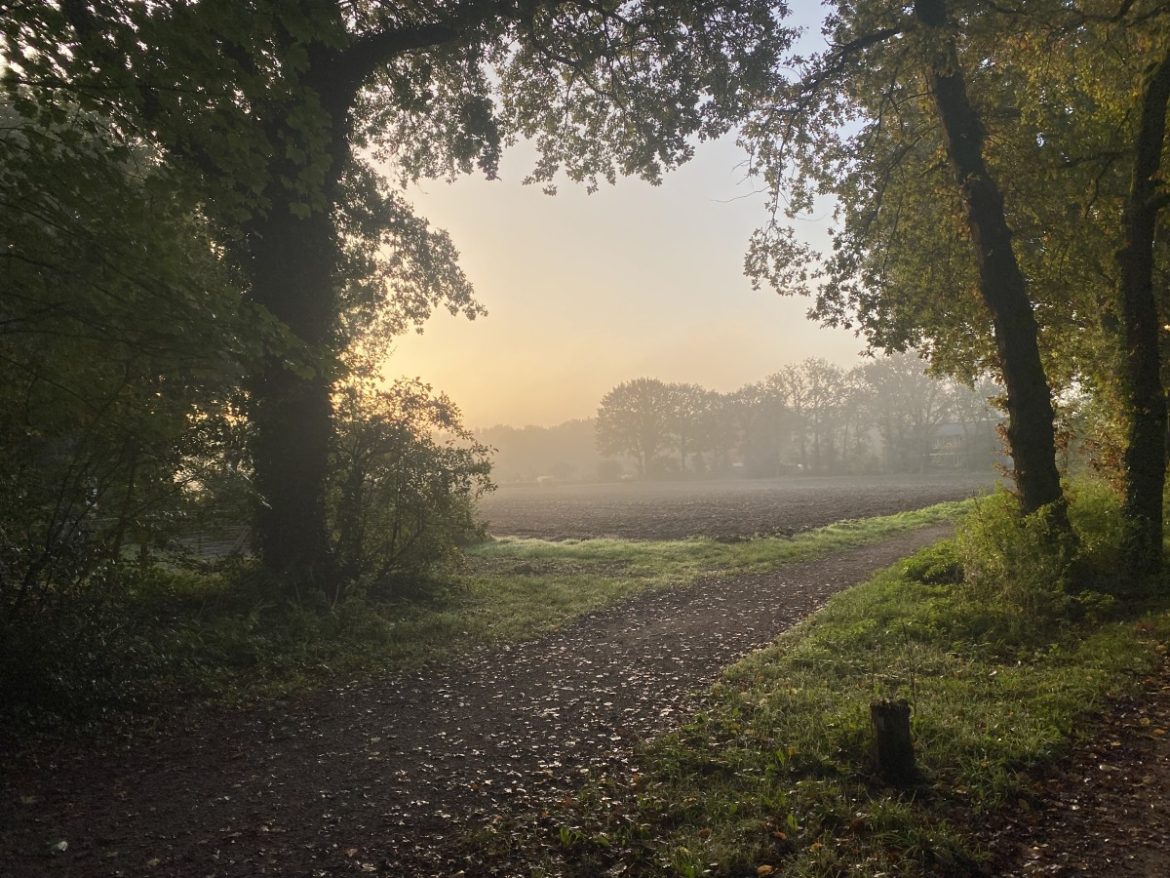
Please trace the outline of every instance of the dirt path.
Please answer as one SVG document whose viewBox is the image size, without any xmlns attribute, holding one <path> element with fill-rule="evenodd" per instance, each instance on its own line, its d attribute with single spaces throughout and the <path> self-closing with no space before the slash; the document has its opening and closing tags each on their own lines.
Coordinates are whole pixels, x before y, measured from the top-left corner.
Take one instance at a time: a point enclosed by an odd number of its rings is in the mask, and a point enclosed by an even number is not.
<svg viewBox="0 0 1170 878">
<path fill-rule="evenodd" d="M 1170 873 L 1170 661 L 1166 661 L 1159 673 L 1144 681 L 1143 691 L 1110 706 L 1098 735 L 1079 747 L 1059 768 L 1037 782 L 1035 793 L 1039 806 L 1018 809 L 985 834 L 985 840 L 996 856 L 994 873 L 1004 878 L 1094 876 L 1101 878 L 1166 878 Z"/>
<path fill-rule="evenodd" d="M 380 874 L 400 876 L 453 875 L 461 865 L 449 861 L 452 839 L 485 824 L 493 815 L 522 812 L 559 797 L 592 772 L 615 769 L 627 762 L 638 739 L 670 727 L 697 704 L 697 695 L 724 667 L 817 608 L 828 596 L 940 537 L 946 528 L 931 527 L 815 562 L 788 565 L 777 571 L 649 594 L 591 615 L 539 640 L 478 654 L 462 663 L 329 692 L 263 710 L 205 715 L 192 724 L 108 753 L 67 751 L 24 758 L 8 772 L 0 803 L 0 872 L 7 876 L 211 876 Z"/>
</svg>

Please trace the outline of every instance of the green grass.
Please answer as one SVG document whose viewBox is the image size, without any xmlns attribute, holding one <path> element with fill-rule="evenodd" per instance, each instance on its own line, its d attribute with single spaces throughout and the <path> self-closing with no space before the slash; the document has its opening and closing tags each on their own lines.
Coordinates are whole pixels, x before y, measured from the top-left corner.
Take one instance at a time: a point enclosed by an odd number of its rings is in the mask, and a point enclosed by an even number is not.
<svg viewBox="0 0 1170 878">
<path fill-rule="evenodd" d="M 668 541 L 636 541 L 605 539 L 554 542 L 528 539 L 500 539 L 470 550 L 466 572 L 458 579 L 463 592 L 451 608 L 467 636 L 484 643 L 532 637 L 565 621 L 646 590 L 682 586 L 702 577 L 727 576 L 769 570 L 783 564 L 815 559 L 852 547 L 874 543 L 912 529 L 955 519 L 970 503 L 950 502 L 896 515 L 837 523 L 788 538 L 772 537 L 729 543 L 703 538 Z"/>
<path fill-rule="evenodd" d="M 603 779 L 553 818 L 563 829 L 556 838 L 515 826 L 535 874 L 655 876 L 743 875 L 840 876 L 978 874 L 982 851 L 968 830 L 1001 808 L 1029 809 L 1034 801 L 1032 771 L 1065 753 L 1108 698 L 1131 689 L 1163 659 L 1170 634 L 1170 598 L 1123 606 L 1102 595 L 1067 593 L 1057 582 L 1039 586 L 1064 594 L 1063 612 L 1020 623 L 1012 600 L 1030 573 L 1025 568 L 997 602 L 985 580 L 975 589 L 963 581 L 963 546 L 969 552 L 976 537 L 939 544 L 832 599 L 824 610 L 729 670 L 711 692 L 707 711 L 646 747 L 636 775 Z M 881 698 L 907 698 L 913 705 L 912 729 L 923 782 L 911 790 L 897 791 L 883 784 L 870 767 L 869 704 Z M 1000 500 L 981 502 L 975 534 L 1006 514 Z"/>
<path fill-rule="evenodd" d="M 703 576 L 726 576 L 814 558 L 958 516 L 964 503 L 945 503 L 922 510 L 866 520 L 843 522 L 788 538 L 768 538 L 732 543 L 703 539 L 662 542 L 498 540 L 469 549 L 459 569 L 427 581 L 403 583 L 391 595 L 354 595 L 333 607 L 291 605 L 266 597 L 244 571 L 216 575 L 155 571 L 106 595 L 95 594 L 69 618 L 56 620 L 54 637 L 38 637 L 32 631 L 9 667 L 0 662 L 0 691 L 9 710 L 24 714 L 16 720 L 69 725 L 193 697 L 226 703 L 283 695 L 345 677 L 354 678 L 457 656 L 473 648 L 532 638 L 594 610 L 649 589 L 678 587 Z"/>
</svg>

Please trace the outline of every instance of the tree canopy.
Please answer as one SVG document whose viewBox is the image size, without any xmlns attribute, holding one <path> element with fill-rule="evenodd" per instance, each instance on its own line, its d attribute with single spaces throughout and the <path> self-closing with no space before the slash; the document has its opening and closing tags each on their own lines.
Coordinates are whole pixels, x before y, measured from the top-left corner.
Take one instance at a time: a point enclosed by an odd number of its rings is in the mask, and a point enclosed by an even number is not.
<svg viewBox="0 0 1170 878">
<path fill-rule="evenodd" d="M 1159 330 L 1165 295 L 1154 290 L 1155 239 L 1165 196 L 1159 170 L 1165 147 L 1167 17 L 1163 3 L 1041 2 L 1014 6 L 933 0 L 902 4 L 875 2 L 833 4 L 826 23 L 827 49 L 803 60 L 755 110 L 742 132 L 755 166 L 772 193 L 770 217 L 751 242 L 746 266 L 756 281 L 816 296 L 812 314 L 831 324 L 856 326 L 878 349 L 922 348 L 938 368 L 969 378 L 988 368 L 1004 379 L 1017 484 L 1024 512 L 1062 501 L 1055 465 L 1053 397 L 1085 386 L 1113 404 L 1125 428 L 1127 513 L 1134 530 L 1137 567 L 1157 568 L 1160 541 L 1165 397 L 1160 383 Z M 818 253 L 795 234 L 791 220 L 821 206 L 825 197 L 834 200 L 837 220 L 830 251 Z"/>
<path fill-rule="evenodd" d="M 791 36 L 777 21 L 784 8 L 761 2 L 550 3 L 464 2 L 425 4 L 278 2 L 235 3 L 224 0 L 160 4 L 122 0 L 68 0 L 57 6 L 30 4 L 11 9 L 2 26 L 7 88 L 19 110 L 53 101 L 60 95 L 109 119 L 121 142 L 151 144 L 192 183 L 226 262 L 242 279 L 249 301 L 262 307 L 289 331 L 292 346 L 271 345 L 251 363 L 245 383 L 261 553 L 273 573 L 318 582 L 330 572 L 330 549 L 325 508 L 333 414 L 329 396 L 354 341 L 421 320 L 436 305 L 473 315 L 479 311 L 448 241 L 414 214 L 386 179 L 482 172 L 494 176 L 502 148 L 522 136 L 535 142 L 540 156 L 530 178 L 551 188 L 560 174 L 591 187 L 625 173 L 654 179 L 691 156 L 693 138 L 723 134 L 742 107 L 742 96 L 770 74 Z"/>
</svg>

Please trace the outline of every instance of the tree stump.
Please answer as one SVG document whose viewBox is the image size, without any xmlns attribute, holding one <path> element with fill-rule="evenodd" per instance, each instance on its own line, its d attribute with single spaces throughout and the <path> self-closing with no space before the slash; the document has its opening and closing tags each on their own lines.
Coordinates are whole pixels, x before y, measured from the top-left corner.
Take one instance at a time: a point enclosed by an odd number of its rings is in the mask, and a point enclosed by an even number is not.
<svg viewBox="0 0 1170 878">
<path fill-rule="evenodd" d="M 874 768 L 885 781 L 895 786 L 902 787 L 914 784 L 919 778 L 914 756 L 910 727 L 910 704 L 904 699 L 896 701 L 883 700 L 872 703 L 870 709 L 874 735 L 872 753 Z"/>
</svg>

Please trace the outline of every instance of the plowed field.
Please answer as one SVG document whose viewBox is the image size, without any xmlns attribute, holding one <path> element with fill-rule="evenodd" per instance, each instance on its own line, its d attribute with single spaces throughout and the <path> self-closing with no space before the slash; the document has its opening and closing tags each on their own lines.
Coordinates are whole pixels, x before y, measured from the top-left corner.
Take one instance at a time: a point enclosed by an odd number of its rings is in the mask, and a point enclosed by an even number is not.
<svg viewBox="0 0 1170 878">
<path fill-rule="evenodd" d="M 781 479 L 544 485 L 505 485 L 481 502 L 481 513 L 493 535 L 533 537 L 555 540 L 609 536 L 636 539 L 673 539 L 699 536 L 733 540 L 758 535 L 787 535 L 843 520 L 885 515 L 991 491 L 997 476 L 989 473 L 845 477 L 796 477 Z"/>
</svg>

